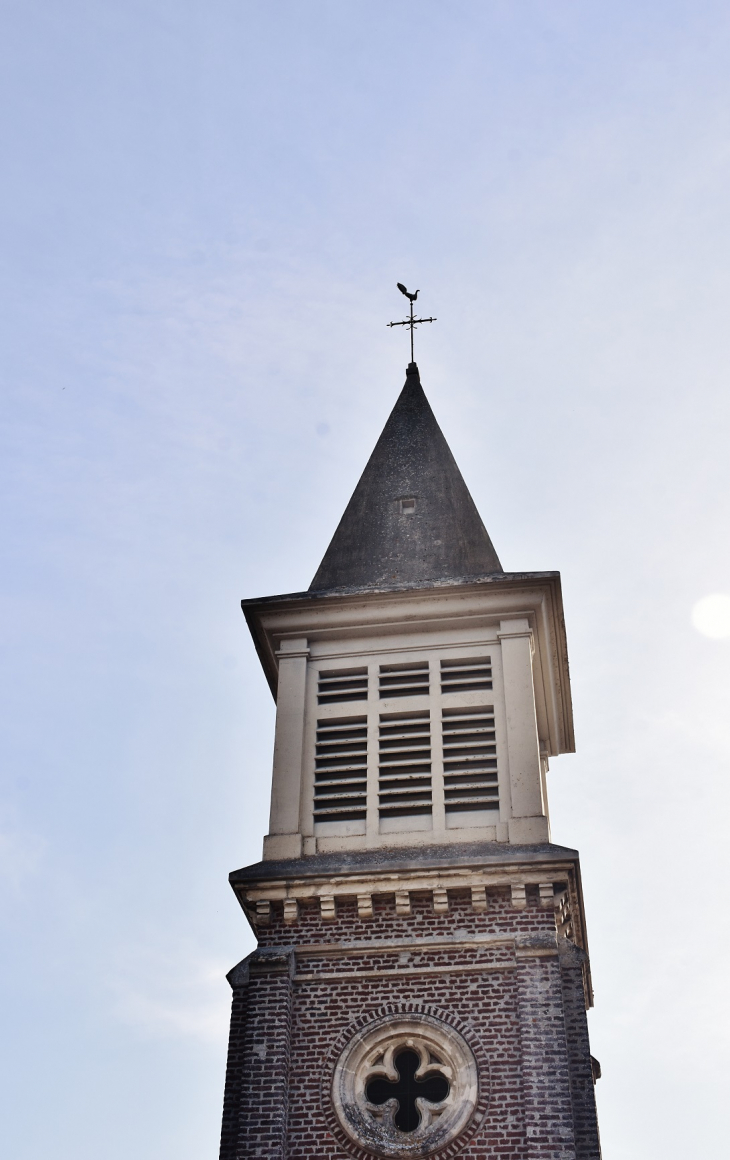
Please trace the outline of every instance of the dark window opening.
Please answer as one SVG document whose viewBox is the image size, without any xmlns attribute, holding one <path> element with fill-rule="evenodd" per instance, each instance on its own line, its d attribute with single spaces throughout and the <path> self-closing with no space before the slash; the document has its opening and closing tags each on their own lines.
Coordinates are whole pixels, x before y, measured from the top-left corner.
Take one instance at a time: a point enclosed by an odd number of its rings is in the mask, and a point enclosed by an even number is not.
<svg viewBox="0 0 730 1160">
<path fill-rule="evenodd" d="M 437 1071 L 417 1080 L 416 1075 L 421 1063 L 417 1052 L 406 1049 L 396 1055 L 394 1062 L 399 1077 L 396 1082 L 380 1075 L 366 1084 L 366 1097 L 369 1102 L 379 1106 L 392 1099 L 398 1100 L 398 1109 L 395 1116 L 396 1127 L 403 1133 L 410 1133 L 418 1128 L 421 1118 L 416 1102 L 418 1098 L 436 1104 L 442 1102 L 449 1094 L 450 1086 L 446 1078 Z"/>
</svg>

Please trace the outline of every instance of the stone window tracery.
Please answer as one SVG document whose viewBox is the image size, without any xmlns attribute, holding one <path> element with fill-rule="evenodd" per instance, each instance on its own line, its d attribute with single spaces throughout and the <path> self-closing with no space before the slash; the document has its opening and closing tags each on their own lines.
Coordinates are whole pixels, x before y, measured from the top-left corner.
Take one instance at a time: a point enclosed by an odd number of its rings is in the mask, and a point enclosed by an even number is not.
<svg viewBox="0 0 730 1160">
<path fill-rule="evenodd" d="M 356 1155 L 401 1158 L 451 1155 L 450 1145 L 472 1122 L 479 1098 L 479 1081 L 476 1059 L 468 1043 L 453 1026 L 424 1012 L 378 1019 L 356 1031 L 335 1064 L 331 1093 L 333 1110 Z"/>
</svg>

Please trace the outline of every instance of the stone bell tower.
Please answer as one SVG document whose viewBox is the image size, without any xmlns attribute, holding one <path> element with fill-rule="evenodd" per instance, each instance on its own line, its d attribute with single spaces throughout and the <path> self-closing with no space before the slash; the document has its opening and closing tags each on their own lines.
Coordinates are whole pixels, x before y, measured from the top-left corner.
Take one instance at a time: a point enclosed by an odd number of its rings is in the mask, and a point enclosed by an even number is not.
<svg viewBox="0 0 730 1160">
<path fill-rule="evenodd" d="M 559 573 L 505 573 L 422 389 L 416 364 L 409 364 L 405 385 L 308 592 L 243 601 L 243 609 L 277 707 L 270 822 L 261 862 L 232 873 L 229 880 L 258 940 L 258 948 L 229 973 L 233 1002 L 220 1160 L 366 1160 L 376 1157 L 488 1160 L 598 1160 L 600 1152 L 594 1095 L 598 1066 L 590 1054 L 585 1010 L 592 1000 L 578 853 L 550 842 L 546 781 L 549 756 L 573 751 L 572 711 Z"/>
</svg>

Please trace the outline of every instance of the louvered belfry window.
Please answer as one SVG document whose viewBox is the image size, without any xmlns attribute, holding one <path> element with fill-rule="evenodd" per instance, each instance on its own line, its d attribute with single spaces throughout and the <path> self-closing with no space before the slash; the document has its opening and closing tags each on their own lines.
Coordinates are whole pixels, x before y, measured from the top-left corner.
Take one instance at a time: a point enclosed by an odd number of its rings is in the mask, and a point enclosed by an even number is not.
<svg viewBox="0 0 730 1160">
<path fill-rule="evenodd" d="M 447 814 L 475 810 L 484 811 L 497 810 L 499 806 L 495 727 L 493 709 L 478 707 L 443 708 L 442 723 L 445 810 Z"/>
<path fill-rule="evenodd" d="M 398 714 L 381 714 L 379 726 L 379 812 L 380 819 L 430 814 L 432 809 L 430 713 L 426 711 Z"/>
<path fill-rule="evenodd" d="M 441 692 L 445 694 L 459 692 L 468 692 L 492 689 L 492 680 L 491 657 L 482 658 L 454 659 L 442 659 L 440 664 L 441 672 Z"/>
<path fill-rule="evenodd" d="M 379 677 L 379 695 L 381 699 L 397 697 L 427 695 L 429 691 L 429 666 L 428 661 L 419 662 L 381 665 Z"/>
<path fill-rule="evenodd" d="M 316 821 L 331 822 L 366 819 L 367 763 L 367 717 L 336 717 L 318 721 L 316 737 L 314 802 L 314 816 Z"/>
<path fill-rule="evenodd" d="M 316 678 L 314 778 L 314 813 L 315 834 L 341 836 L 430 830 L 435 825 L 448 831 L 494 826 L 499 819 L 499 792 L 492 661 L 489 655 L 460 656 L 455 648 L 441 652 L 417 653 L 379 663 L 320 668 Z"/>
<path fill-rule="evenodd" d="M 318 677 L 318 704 L 330 704 L 367 699 L 368 679 L 367 667 L 357 667 L 332 670 L 321 670 Z"/>
</svg>

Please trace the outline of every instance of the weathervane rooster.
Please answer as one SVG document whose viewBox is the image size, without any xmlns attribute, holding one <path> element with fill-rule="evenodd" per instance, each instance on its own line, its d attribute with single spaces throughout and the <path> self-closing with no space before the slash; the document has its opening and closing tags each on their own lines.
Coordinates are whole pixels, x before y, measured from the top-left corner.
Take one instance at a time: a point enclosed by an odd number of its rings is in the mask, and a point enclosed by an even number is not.
<svg viewBox="0 0 730 1160">
<path fill-rule="evenodd" d="M 419 290 L 411 294 L 402 283 L 398 282 L 396 285 L 400 292 L 409 299 L 410 305 L 410 317 L 405 320 L 397 322 L 391 322 L 387 324 L 389 327 L 398 326 L 407 326 L 410 330 L 411 358 L 411 363 L 414 364 L 414 340 L 413 336 L 415 326 L 425 322 L 432 322 L 438 320 L 435 318 L 414 318 L 413 305 L 417 298 Z"/>
<path fill-rule="evenodd" d="M 419 291 L 417 289 L 414 294 L 409 293 L 405 286 L 401 283 L 397 283 L 397 287 L 401 292 L 405 296 L 412 302 L 416 301 Z"/>
</svg>

